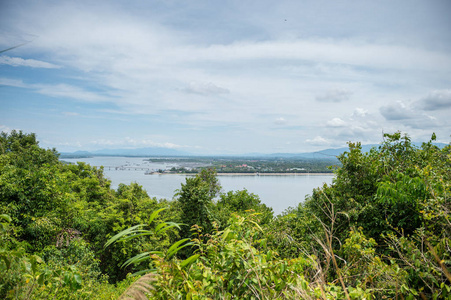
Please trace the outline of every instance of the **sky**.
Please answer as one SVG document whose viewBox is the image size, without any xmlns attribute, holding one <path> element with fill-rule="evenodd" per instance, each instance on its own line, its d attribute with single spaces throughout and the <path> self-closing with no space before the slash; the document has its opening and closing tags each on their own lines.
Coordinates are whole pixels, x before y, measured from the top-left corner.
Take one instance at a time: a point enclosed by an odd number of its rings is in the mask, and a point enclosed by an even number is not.
<svg viewBox="0 0 451 300">
<path fill-rule="evenodd" d="M 428 141 L 434 131 L 439 142 L 450 143 L 451 136 L 451 0 L 332 1 L 320 0 L 293 1 L 275 0 L 202 1 L 194 0 L 77 1 L 1 0 L 0 5 L 0 51 L 21 45 L 0 54 L 0 131 L 20 130 L 36 133 L 41 146 L 57 149 L 62 152 L 116 148 L 163 147 L 198 154 L 295 153 L 342 147 L 349 141 L 366 143 L 381 143 L 383 133 L 406 132 L 413 141 Z"/>
</svg>

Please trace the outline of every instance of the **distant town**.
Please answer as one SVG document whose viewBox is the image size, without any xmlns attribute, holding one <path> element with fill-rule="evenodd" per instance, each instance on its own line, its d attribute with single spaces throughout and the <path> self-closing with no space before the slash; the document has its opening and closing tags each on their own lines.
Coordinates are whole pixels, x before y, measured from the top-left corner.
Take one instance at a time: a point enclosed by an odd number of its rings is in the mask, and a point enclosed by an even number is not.
<svg viewBox="0 0 451 300">
<path fill-rule="evenodd" d="M 215 169 L 218 175 L 225 174 L 259 175 L 272 174 L 294 174 L 317 173 L 332 173 L 339 163 L 337 159 L 333 158 L 321 159 L 308 159 L 276 158 L 267 159 L 257 158 L 226 158 L 210 157 L 194 158 L 152 158 L 147 161 L 157 163 L 169 163 L 178 165 L 165 170 L 162 169 L 149 172 L 146 174 L 194 174 L 199 172 L 203 169 L 210 168 Z"/>
</svg>

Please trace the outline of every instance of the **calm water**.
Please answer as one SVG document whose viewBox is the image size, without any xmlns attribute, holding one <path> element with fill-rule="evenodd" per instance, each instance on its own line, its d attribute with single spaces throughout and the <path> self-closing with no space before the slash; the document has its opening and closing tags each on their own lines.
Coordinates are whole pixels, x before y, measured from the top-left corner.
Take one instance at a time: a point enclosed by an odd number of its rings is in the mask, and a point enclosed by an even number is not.
<svg viewBox="0 0 451 300">
<path fill-rule="evenodd" d="M 313 188 L 319 187 L 324 183 L 331 184 L 333 175 L 301 175 L 299 176 L 218 176 L 224 192 L 246 189 L 250 192 L 258 195 L 263 203 L 273 208 L 275 214 L 279 214 L 289 207 L 294 207 L 304 200 L 307 194 L 311 194 Z M 116 188 L 120 183 L 129 184 L 132 182 L 136 182 L 143 186 L 151 197 L 172 199 L 175 192 L 185 181 L 186 175 L 145 175 L 146 170 L 154 170 L 171 168 L 177 164 L 155 163 L 151 163 L 141 158 L 119 157 L 95 157 L 91 158 L 65 159 L 63 161 L 73 162 L 82 161 L 94 166 L 104 166 L 104 173 L 112 182 L 112 188 Z"/>
</svg>

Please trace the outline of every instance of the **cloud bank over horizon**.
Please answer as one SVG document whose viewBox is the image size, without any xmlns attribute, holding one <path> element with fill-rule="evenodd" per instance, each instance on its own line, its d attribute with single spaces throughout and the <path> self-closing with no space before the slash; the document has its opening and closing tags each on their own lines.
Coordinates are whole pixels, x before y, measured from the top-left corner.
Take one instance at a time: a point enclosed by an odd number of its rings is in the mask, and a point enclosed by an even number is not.
<svg viewBox="0 0 451 300">
<path fill-rule="evenodd" d="M 36 133 L 44 146 L 55 147 L 61 151 L 92 150 L 120 145 L 140 147 L 155 145 L 208 154 L 292 152 L 306 152 L 328 147 L 344 147 L 349 140 L 375 144 L 381 141 L 381 132 L 405 131 L 415 140 L 428 140 L 434 131 L 439 141 L 448 143 L 451 130 L 451 21 L 449 15 L 451 4 L 447 1 L 426 2 L 422 1 L 343 2 L 313 1 L 246 2 L 230 1 L 151 1 L 118 2 L 99 1 L 94 4 L 87 1 L 26 1 L 20 4 L 7 0 L 0 3 L 0 50 L 23 45 L 0 54 L 0 128 L 17 129 Z"/>
</svg>

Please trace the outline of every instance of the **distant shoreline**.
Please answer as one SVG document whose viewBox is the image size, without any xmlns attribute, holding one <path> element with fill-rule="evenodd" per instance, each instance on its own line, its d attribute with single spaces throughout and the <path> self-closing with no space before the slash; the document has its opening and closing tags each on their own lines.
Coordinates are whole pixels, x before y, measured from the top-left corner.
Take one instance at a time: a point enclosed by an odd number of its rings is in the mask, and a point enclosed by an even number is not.
<svg viewBox="0 0 451 300">
<path fill-rule="evenodd" d="M 257 173 L 218 173 L 215 175 L 220 176 L 305 176 L 330 175 L 334 175 L 334 173 Z"/>
<path fill-rule="evenodd" d="M 332 173 L 216 173 L 216 176 L 321 176 L 328 175 L 333 176 L 336 174 Z M 198 174 L 196 173 L 156 173 L 152 174 L 146 174 L 149 175 L 177 175 L 190 176 L 194 176 Z"/>
</svg>

